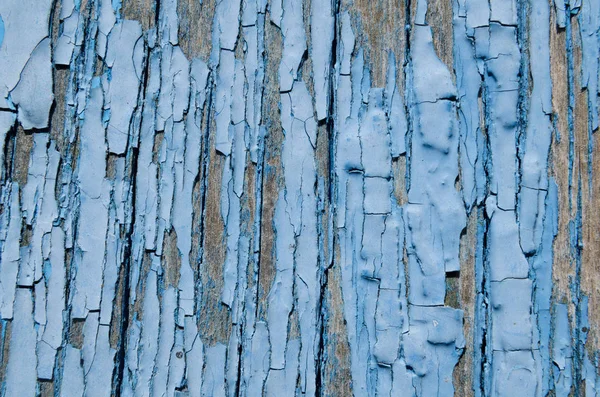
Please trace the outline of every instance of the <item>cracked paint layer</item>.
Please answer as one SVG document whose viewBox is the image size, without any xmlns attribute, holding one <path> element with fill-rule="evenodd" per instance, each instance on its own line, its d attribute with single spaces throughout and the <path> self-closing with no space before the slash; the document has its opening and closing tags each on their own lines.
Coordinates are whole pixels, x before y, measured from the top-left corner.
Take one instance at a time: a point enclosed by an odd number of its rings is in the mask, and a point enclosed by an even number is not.
<svg viewBox="0 0 600 397">
<path fill-rule="evenodd" d="M 473 396 L 597 395 L 600 300 L 596 277 L 599 179 L 597 144 L 600 79 L 600 5 L 598 0 L 480 0 L 375 2 L 366 6 L 362 0 L 209 0 L 200 2 L 123 0 L 0 1 L 0 396 L 330 396 L 449 396 L 464 391 Z M 375 19 L 399 39 L 401 46 L 367 34 L 364 24 Z M 199 38 L 179 26 L 184 21 L 209 21 L 208 37 Z M 405 23 L 391 27 L 386 18 L 398 11 Z"/>
</svg>

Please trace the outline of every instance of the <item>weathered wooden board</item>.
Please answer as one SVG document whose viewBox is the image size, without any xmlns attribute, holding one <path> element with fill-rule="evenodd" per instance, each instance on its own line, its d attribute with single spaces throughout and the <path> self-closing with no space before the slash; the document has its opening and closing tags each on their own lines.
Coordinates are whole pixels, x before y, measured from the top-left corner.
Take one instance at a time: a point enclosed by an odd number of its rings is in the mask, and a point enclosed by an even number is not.
<svg viewBox="0 0 600 397">
<path fill-rule="evenodd" d="M 0 379 L 2 396 L 314 396 L 594 396 L 600 393 L 598 371 L 600 327 L 600 152 L 596 145 L 600 67 L 600 0 L 1 0 L 0 5 Z"/>
</svg>

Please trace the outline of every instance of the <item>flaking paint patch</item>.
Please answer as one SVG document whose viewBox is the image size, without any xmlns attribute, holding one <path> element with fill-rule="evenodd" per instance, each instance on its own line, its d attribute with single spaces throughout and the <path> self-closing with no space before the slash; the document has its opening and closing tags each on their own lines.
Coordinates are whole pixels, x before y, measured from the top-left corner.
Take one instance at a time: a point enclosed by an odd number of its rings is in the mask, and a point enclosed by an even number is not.
<svg viewBox="0 0 600 397">
<path fill-rule="evenodd" d="M 258 0 L 186 1 L 61 1 L 58 16 L 48 0 L 37 4 L 10 1 L 0 4 L 0 128 L 2 183 L 0 190 L 0 315 L 2 319 L 2 396 L 52 393 L 65 396 L 152 395 L 186 396 L 287 395 L 453 395 L 455 390 L 474 395 L 508 395 L 519 389 L 524 395 L 595 395 L 597 384 L 596 298 L 589 273 L 594 239 L 590 237 L 596 155 L 593 132 L 598 129 L 598 63 L 599 17 L 597 0 L 574 2 L 457 0 L 449 4 L 434 0 L 402 3 L 399 7 L 380 2 Z M 561 66 L 552 66 L 558 50 L 567 50 Z"/>
</svg>

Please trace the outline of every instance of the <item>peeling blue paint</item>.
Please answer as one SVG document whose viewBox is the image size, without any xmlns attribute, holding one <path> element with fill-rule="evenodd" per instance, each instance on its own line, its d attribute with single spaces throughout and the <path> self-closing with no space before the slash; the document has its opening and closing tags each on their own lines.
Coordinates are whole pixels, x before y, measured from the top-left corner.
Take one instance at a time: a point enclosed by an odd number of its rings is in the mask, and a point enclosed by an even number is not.
<svg viewBox="0 0 600 397">
<path fill-rule="evenodd" d="M 0 2 L 0 206 L 0 289 L 2 396 L 32 396 L 51 383 L 55 396 L 154 395 L 181 396 L 326 395 L 331 382 L 347 382 L 354 395 L 453 396 L 455 370 L 468 353 L 473 395 L 594 395 L 599 389 L 597 371 L 599 352 L 593 351 L 588 308 L 593 304 L 583 287 L 585 206 L 582 186 L 593 187 L 594 133 L 598 128 L 600 14 L 598 1 L 455 0 L 452 4 L 452 63 L 444 63 L 434 47 L 435 33 L 427 0 L 407 4 L 403 62 L 388 48 L 384 88 L 376 86 L 374 58 L 358 13 L 336 1 L 222 0 L 214 8 L 209 59 L 190 58 L 182 43 L 178 12 L 189 12 L 176 0 L 156 2 L 156 25 L 144 31 L 141 22 L 126 19 L 121 0 L 93 0 L 84 9 L 78 0 Z M 557 28 L 566 35 L 567 131 L 559 131 L 552 89 L 551 34 Z M 570 291 L 558 291 L 554 284 L 555 241 L 561 216 L 568 218 L 569 259 L 574 267 Z M 562 213 L 552 145 L 553 134 L 568 136 L 568 213 Z M 468 270 L 474 274 L 471 334 L 466 334 L 463 301 L 452 302 L 448 282 Z M 586 91 L 588 144 L 584 154 L 577 153 L 575 114 L 577 86 Z M 474 243 L 473 269 L 465 269 L 461 246 Z M 587 155 L 587 176 L 575 162 Z M 209 212 L 216 208 L 218 223 L 209 223 Z M 262 213 L 265 205 L 272 206 L 273 220 Z M 582 70 L 574 69 L 579 44 Z M 59 77 L 65 95 L 55 99 Z M 475 227 L 467 231 L 467 216 L 474 217 Z M 272 245 L 273 252 L 263 252 L 263 240 Z M 349 356 L 330 354 L 340 346 Z M 221 240 L 208 242 L 209 233 L 216 233 Z M 52 7 L 61 7 L 56 19 Z"/>
</svg>

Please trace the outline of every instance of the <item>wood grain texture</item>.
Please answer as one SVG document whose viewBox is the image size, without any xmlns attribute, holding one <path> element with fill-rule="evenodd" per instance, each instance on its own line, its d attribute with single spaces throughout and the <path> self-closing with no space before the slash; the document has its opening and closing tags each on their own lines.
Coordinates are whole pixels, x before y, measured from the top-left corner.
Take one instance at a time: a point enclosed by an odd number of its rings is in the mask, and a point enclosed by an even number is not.
<svg viewBox="0 0 600 397">
<path fill-rule="evenodd" d="M 600 0 L 304 0 L 5 0 L 0 3 L 0 396 L 399 396 L 594 396 L 600 393 L 600 235 L 600 150 L 597 145 L 600 41 Z"/>
</svg>

